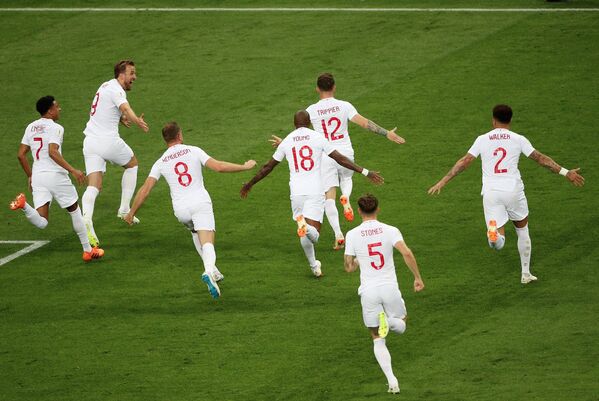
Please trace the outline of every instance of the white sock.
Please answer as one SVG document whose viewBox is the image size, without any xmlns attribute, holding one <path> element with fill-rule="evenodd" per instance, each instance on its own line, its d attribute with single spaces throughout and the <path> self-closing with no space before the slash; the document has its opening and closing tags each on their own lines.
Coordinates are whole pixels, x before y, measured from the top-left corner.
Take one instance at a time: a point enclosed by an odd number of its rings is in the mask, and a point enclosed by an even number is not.
<svg viewBox="0 0 599 401">
<path fill-rule="evenodd" d="M 83 215 L 91 220 L 93 217 L 95 201 L 99 193 L 99 191 L 96 187 L 88 186 L 85 191 L 82 197 L 82 211 Z"/>
<path fill-rule="evenodd" d="M 216 258 L 216 254 L 214 246 L 212 243 L 206 242 L 202 247 L 202 257 L 206 273 L 211 274 L 215 271 Z"/>
<path fill-rule="evenodd" d="M 90 252 L 92 249 L 87 236 L 87 232 L 83 218 L 79 206 L 75 211 L 69 212 L 70 216 L 71 216 L 73 228 L 79 238 L 83 248 L 83 252 Z"/>
<path fill-rule="evenodd" d="M 505 236 L 500 234 L 501 233 L 497 233 L 497 241 L 494 243 L 490 241 L 488 241 L 490 247 L 497 250 L 501 250 L 504 247 L 505 243 Z"/>
<path fill-rule="evenodd" d="M 48 221 L 38 213 L 38 211 L 32 207 L 26 202 L 23 211 L 27 219 L 35 226 L 41 229 L 43 229 L 48 225 Z"/>
<path fill-rule="evenodd" d="M 380 366 L 387 379 L 390 386 L 397 384 L 397 379 L 394 375 L 392 370 L 391 361 L 391 357 L 389 352 L 386 346 L 385 338 L 378 338 L 373 340 L 374 346 L 374 352 L 376 359 Z"/>
<path fill-rule="evenodd" d="M 327 219 L 335 234 L 335 238 L 342 238 L 343 234 L 340 227 L 339 216 L 337 208 L 334 199 L 325 199 L 325 212 Z"/>
<path fill-rule="evenodd" d="M 403 334 L 405 332 L 406 328 L 406 323 L 403 319 L 397 318 L 395 318 L 387 316 L 387 321 L 390 329 L 394 332 L 399 334 Z"/>
<path fill-rule="evenodd" d="M 300 242 L 310 266 L 313 267 L 316 265 L 316 261 L 314 245 L 312 241 L 305 236 L 300 238 Z"/>
<path fill-rule="evenodd" d="M 523 227 L 525 228 L 516 228 L 516 232 L 518 237 L 518 241 L 517 244 L 521 262 L 521 270 L 522 274 L 530 274 L 531 243 L 528 226 Z"/>
<path fill-rule="evenodd" d="M 318 242 L 319 236 L 320 235 L 317 229 L 309 224 L 307 224 L 307 231 L 306 235 L 310 241 L 314 244 Z"/>
<path fill-rule="evenodd" d="M 203 255 L 202 246 L 199 239 L 197 232 L 191 232 L 192 237 L 194 245 L 199 256 L 203 259 Z"/>
<path fill-rule="evenodd" d="M 340 188 L 342 195 L 346 196 L 349 202 L 353 187 L 353 181 L 351 177 L 348 178 L 345 178 L 340 180 Z"/>
<path fill-rule="evenodd" d="M 122 176 L 122 183 L 121 181 L 122 189 L 121 203 L 120 205 L 119 212 L 124 213 L 128 213 L 130 209 L 130 203 L 136 188 L 137 179 L 138 165 L 130 168 L 125 169 Z"/>
</svg>

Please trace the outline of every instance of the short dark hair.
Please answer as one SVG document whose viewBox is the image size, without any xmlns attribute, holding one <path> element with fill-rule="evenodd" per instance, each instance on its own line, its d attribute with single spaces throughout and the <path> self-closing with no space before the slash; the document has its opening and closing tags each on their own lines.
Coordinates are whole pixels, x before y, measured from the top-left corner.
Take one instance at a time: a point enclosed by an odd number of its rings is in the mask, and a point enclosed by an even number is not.
<svg viewBox="0 0 599 401">
<path fill-rule="evenodd" d="M 132 60 L 120 60 L 114 67 L 114 77 L 117 78 L 120 74 L 125 72 L 128 65 L 132 66 L 136 66 Z"/>
<path fill-rule="evenodd" d="M 378 200 L 373 194 L 367 193 L 358 199 L 358 205 L 360 210 L 365 214 L 371 214 L 375 213 L 378 207 Z"/>
<path fill-rule="evenodd" d="M 498 122 L 506 124 L 510 123 L 512 118 L 513 113 L 511 107 L 507 105 L 501 104 L 500 105 L 496 105 L 493 109 L 493 116 Z"/>
<path fill-rule="evenodd" d="M 41 98 L 37 101 L 36 105 L 36 109 L 42 116 L 46 114 L 53 105 L 55 100 L 56 99 L 52 96 L 48 95 Z"/>
<path fill-rule="evenodd" d="M 320 90 L 325 91 L 331 91 L 335 85 L 335 81 L 333 75 L 330 73 L 323 73 L 318 77 L 317 81 L 317 85 Z"/>
<path fill-rule="evenodd" d="M 162 129 L 162 135 L 164 139 L 167 143 L 169 143 L 176 139 L 177 135 L 181 130 L 181 129 L 177 123 L 173 121 L 166 124 Z"/>
</svg>

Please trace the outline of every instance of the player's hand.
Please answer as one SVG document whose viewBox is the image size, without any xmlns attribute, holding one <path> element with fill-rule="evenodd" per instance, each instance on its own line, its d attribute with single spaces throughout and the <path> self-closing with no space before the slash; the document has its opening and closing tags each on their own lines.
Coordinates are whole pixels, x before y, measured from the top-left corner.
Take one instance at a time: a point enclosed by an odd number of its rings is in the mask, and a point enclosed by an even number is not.
<svg viewBox="0 0 599 401">
<path fill-rule="evenodd" d="M 149 127 L 147 123 L 144 120 L 144 113 L 140 113 L 142 114 L 138 117 L 138 125 L 146 134 L 149 130 Z"/>
<path fill-rule="evenodd" d="M 32 178 L 30 175 L 28 178 L 28 188 L 31 193 L 32 191 Z"/>
<path fill-rule="evenodd" d="M 431 195 L 440 194 L 442 187 L 443 189 L 444 184 L 440 181 L 437 183 L 428 190 L 428 194 Z"/>
<path fill-rule="evenodd" d="M 122 115 L 120 120 L 121 124 L 125 126 L 126 128 L 130 128 L 131 124 L 130 120 L 124 115 Z"/>
<path fill-rule="evenodd" d="M 82 172 L 82 171 L 75 169 L 71 172 L 72 175 L 76 180 L 79 185 L 83 185 L 85 183 L 86 179 L 85 173 Z"/>
<path fill-rule="evenodd" d="M 566 176 L 567 179 L 574 185 L 579 187 L 584 185 L 585 181 L 584 177 L 582 176 L 578 173 L 580 169 L 581 168 L 577 168 L 575 169 L 569 170 Z"/>
<path fill-rule="evenodd" d="M 279 137 L 275 135 L 271 135 L 271 139 L 269 139 L 269 143 L 270 141 L 273 148 L 277 148 L 280 144 L 282 141 L 283 140 Z"/>
<path fill-rule="evenodd" d="M 240 195 L 242 199 L 248 198 L 247 197 L 252 187 L 249 183 L 245 183 L 242 187 L 240 191 Z"/>
<path fill-rule="evenodd" d="M 123 221 L 130 225 L 133 225 L 133 222 L 134 214 L 130 212 L 123 217 Z"/>
<path fill-rule="evenodd" d="M 380 172 L 373 171 L 369 171 L 367 176 L 370 181 L 376 185 L 382 185 L 384 182 L 384 178 L 378 173 Z"/>
<path fill-rule="evenodd" d="M 403 144 L 405 143 L 405 139 L 400 136 L 396 134 L 397 127 L 396 127 L 389 131 L 388 130 L 387 136 L 386 136 L 389 140 L 398 144 Z"/>
<path fill-rule="evenodd" d="M 249 170 L 255 167 L 256 165 L 256 161 L 254 160 L 249 160 L 244 163 L 244 168 L 247 170 Z"/>
<path fill-rule="evenodd" d="M 423 290 L 425 287 L 423 282 L 422 279 L 419 278 L 414 280 L 414 290 L 415 292 L 419 292 Z"/>
</svg>

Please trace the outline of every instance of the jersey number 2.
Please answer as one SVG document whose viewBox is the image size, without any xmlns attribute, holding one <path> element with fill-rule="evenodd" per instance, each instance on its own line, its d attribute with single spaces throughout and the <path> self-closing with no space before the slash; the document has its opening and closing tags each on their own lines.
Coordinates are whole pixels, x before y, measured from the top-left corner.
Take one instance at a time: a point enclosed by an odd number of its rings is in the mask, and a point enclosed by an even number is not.
<svg viewBox="0 0 599 401">
<path fill-rule="evenodd" d="M 325 137 L 330 140 L 333 141 L 343 138 L 344 134 L 336 135 L 336 133 L 341 126 L 341 122 L 339 118 L 335 117 L 331 117 L 328 121 L 329 122 L 325 122 L 325 120 L 321 120 L 322 127 Z M 327 126 L 330 127 L 333 123 L 336 124 L 335 127 L 332 132 L 328 132 Z"/>
<path fill-rule="evenodd" d="M 182 162 L 179 162 L 175 164 L 174 169 L 175 172 L 178 176 L 178 181 L 180 185 L 186 187 L 190 185 L 192 181 L 192 178 L 190 174 L 188 174 L 188 165 Z"/>
<path fill-rule="evenodd" d="M 371 265 L 374 269 L 379 270 L 384 266 L 385 260 L 384 262 L 384 257 L 382 253 L 373 249 L 373 248 L 382 246 L 382 242 L 376 242 L 378 243 L 374 243 L 368 244 L 368 250 L 369 256 L 373 257 L 378 257 L 379 259 L 379 265 L 375 264 L 375 262 L 371 262 Z"/>
<path fill-rule="evenodd" d="M 499 174 L 506 173 L 509 171 L 505 168 L 500 168 L 499 165 L 505 158 L 507 154 L 507 152 L 504 148 L 500 147 L 494 150 L 493 156 L 497 156 L 500 152 L 502 154 L 501 156 L 495 165 L 494 170 L 495 174 Z"/>
</svg>

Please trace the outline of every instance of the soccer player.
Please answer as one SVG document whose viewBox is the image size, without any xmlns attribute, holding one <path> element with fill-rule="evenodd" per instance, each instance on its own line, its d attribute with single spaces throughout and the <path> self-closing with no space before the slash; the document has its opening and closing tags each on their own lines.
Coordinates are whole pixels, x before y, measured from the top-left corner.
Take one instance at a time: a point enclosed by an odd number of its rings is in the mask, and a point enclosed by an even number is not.
<svg viewBox="0 0 599 401">
<path fill-rule="evenodd" d="M 167 146 L 167 150 L 154 164 L 147 179 L 136 195 L 130 210 L 123 218 L 130 225 L 135 222 L 135 214 L 142 205 L 160 177 L 164 176 L 169 186 L 175 217 L 191 231 L 193 241 L 197 251 L 203 261 L 205 271 L 202 275 L 202 279 L 206 284 L 210 293 L 216 300 L 221 294 L 217 281 L 222 280 L 223 276 L 216 267 L 216 255 L 214 246 L 215 234 L 215 223 L 211 199 L 203 184 L 202 165 L 216 172 L 238 172 L 252 169 L 256 164 L 255 160 L 250 160 L 241 165 L 218 160 L 211 157 L 201 148 L 184 144 L 182 130 L 176 122 L 170 122 L 163 127 L 162 134 Z"/>
<path fill-rule="evenodd" d="M 106 161 L 123 167 L 121 204 L 116 217 L 122 218 L 129 212 L 131 199 L 135 191 L 137 180 L 138 162 L 132 150 L 119 135 L 119 122 L 128 128 L 132 122 L 147 133 L 149 128 L 143 118 L 143 113 L 138 117 L 129 104 L 126 97 L 126 91 L 130 91 L 137 76 L 134 62 L 130 60 L 121 60 L 114 66 L 114 79 L 106 82 L 101 85 L 94 96 L 91 107 L 89 120 L 84 130 L 85 137 L 83 145 L 83 150 L 88 181 L 88 186 L 82 197 L 82 207 L 90 241 L 94 246 L 100 243 L 93 227 L 93 215 L 96 198 L 102 188 L 103 175 L 106 170 Z M 138 219 L 134 217 L 134 223 L 139 223 Z"/>
<path fill-rule="evenodd" d="M 34 226 L 43 229 L 48 225 L 49 213 L 49 206 L 54 198 L 62 208 L 66 208 L 71 217 L 73 228 L 79 238 L 83 248 L 83 261 L 88 261 L 101 258 L 104 254 L 103 250 L 96 247 L 92 248 L 87 237 L 86 229 L 82 215 L 77 203 L 78 195 L 76 190 L 68 176 L 70 172 L 80 185 L 85 182 L 85 176 L 83 172 L 71 166 L 63 157 L 61 152 L 64 130 L 62 126 L 56 123 L 60 116 L 61 108 L 53 96 L 46 96 L 39 99 L 36 104 L 36 108 L 42 117 L 28 125 L 18 150 L 18 158 L 21 165 L 28 178 L 28 187 L 32 191 L 34 207 L 30 206 L 26 201 L 26 197 L 22 192 L 9 204 L 12 210 L 22 209 L 26 217 Z M 27 155 L 31 150 L 33 158 L 33 167 L 30 166 Z"/>
<path fill-rule="evenodd" d="M 361 298 L 362 311 L 364 324 L 370 331 L 374 344 L 374 354 L 388 381 L 389 388 L 388 393 L 400 393 L 398 381 L 392 370 L 390 353 L 387 348 L 385 339 L 390 328 L 393 332 L 400 334 L 405 333 L 407 314 L 405 306 L 398 284 L 393 257 L 393 248 L 397 249 L 401 253 L 406 264 L 414 276 L 414 290 L 418 292 L 424 289 L 424 284 L 419 271 L 415 257 L 404 241 L 401 232 L 395 227 L 377 221 L 377 215 L 379 211 L 377 198 L 369 193 L 358 200 L 359 212 L 363 223 L 347 233 L 344 261 L 345 270 L 350 273 L 360 268 L 360 284 L 358 292 Z"/>
<path fill-rule="evenodd" d="M 527 138 L 510 130 L 513 111 L 508 105 L 496 105 L 493 110 L 492 124 L 494 129 L 485 134 L 478 136 L 474 143 L 465 156 L 458 160 L 449 172 L 438 182 L 427 191 L 430 195 L 439 194 L 444 186 L 454 177 L 464 170 L 480 155 L 482 163 L 482 188 L 483 206 L 489 247 L 500 251 L 505 243 L 505 225 L 509 220 L 513 221 L 518 239 L 517 244 L 521 262 L 521 283 L 527 284 L 538 279 L 530 273 L 531 243 L 528 226 L 528 206 L 520 173 L 518 169 L 519 158 L 521 153 L 557 174 L 563 175 L 576 186 L 584 186 L 584 179 L 579 173 L 579 168 L 569 170 L 562 167 L 549 157 L 536 150 Z"/>
<path fill-rule="evenodd" d="M 321 262 L 316 260 L 314 246 L 318 240 L 324 211 L 324 192 L 321 179 L 321 165 L 323 157 L 327 155 L 344 167 L 360 173 L 367 177 L 375 184 L 382 184 L 384 180 L 377 172 L 370 171 L 355 164 L 351 160 L 340 153 L 318 133 L 310 129 L 310 117 L 307 111 L 301 110 L 296 113 L 294 117 L 295 130 L 290 133 L 278 146 L 273 156 L 249 182 L 244 184 L 240 192 L 242 198 L 246 198 L 253 185 L 265 177 L 285 158 L 288 162 L 290 174 L 290 185 L 292 216 L 298 225 L 298 233 L 301 245 L 307 258 L 313 274 L 317 277 L 322 276 Z"/>
</svg>

